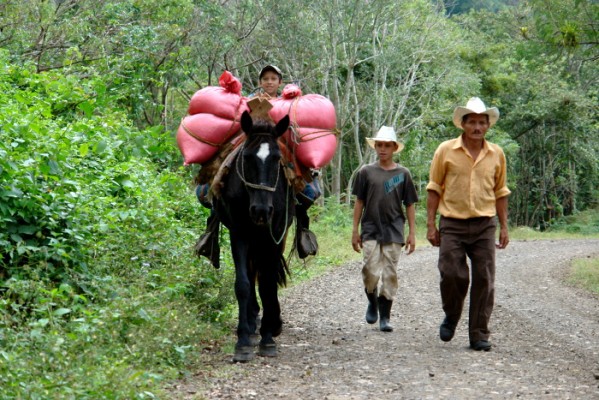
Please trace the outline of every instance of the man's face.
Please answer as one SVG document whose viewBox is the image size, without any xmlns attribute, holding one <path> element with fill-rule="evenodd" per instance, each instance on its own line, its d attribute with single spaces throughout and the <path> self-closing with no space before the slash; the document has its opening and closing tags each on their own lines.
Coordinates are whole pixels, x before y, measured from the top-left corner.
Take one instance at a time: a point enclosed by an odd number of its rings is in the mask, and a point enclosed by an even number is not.
<svg viewBox="0 0 599 400">
<path fill-rule="evenodd" d="M 487 114 L 468 114 L 465 118 L 462 123 L 462 127 L 466 138 L 472 140 L 480 140 L 484 139 L 485 135 L 489 128 L 489 122 Z"/>
<path fill-rule="evenodd" d="M 266 93 L 272 97 L 276 97 L 278 89 L 281 83 L 281 79 L 280 79 L 279 75 L 272 71 L 266 71 L 262 76 L 260 80 L 260 86 Z"/>
</svg>

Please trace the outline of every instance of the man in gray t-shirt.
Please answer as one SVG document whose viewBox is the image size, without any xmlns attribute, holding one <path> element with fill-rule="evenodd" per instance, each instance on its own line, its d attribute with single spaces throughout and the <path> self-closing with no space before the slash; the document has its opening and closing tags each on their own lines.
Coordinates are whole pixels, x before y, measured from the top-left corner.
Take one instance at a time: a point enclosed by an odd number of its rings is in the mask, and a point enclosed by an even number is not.
<svg viewBox="0 0 599 400">
<path fill-rule="evenodd" d="M 418 200 L 417 192 L 408 169 L 394 162 L 393 155 L 403 149 L 403 145 L 397 142 L 395 131 L 390 127 L 383 126 L 374 138 L 367 138 L 369 145 L 375 149 L 378 157 L 377 161 L 361 168 L 356 177 L 351 193 L 356 196 L 353 217 L 352 247 L 358 252 L 363 251 L 363 261 L 362 276 L 369 303 L 366 314 L 366 321 L 371 324 L 375 323 L 380 315 L 380 331 L 392 331 L 393 327 L 389 324 L 391 305 L 398 289 L 397 265 L 402 246 L 406 245 L 409 254 L 415 250 L 415 204 Z M 404 226 L 407 219 L 410 230 L 406 239 L 404 232 Z"/>
</svg>

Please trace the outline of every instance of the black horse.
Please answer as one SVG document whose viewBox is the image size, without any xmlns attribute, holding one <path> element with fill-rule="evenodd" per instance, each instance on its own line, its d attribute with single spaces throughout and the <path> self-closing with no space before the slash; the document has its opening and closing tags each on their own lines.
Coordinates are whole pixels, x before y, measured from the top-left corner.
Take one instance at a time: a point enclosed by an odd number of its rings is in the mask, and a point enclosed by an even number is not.
<svg viewBox="0 0 599 400">
<path fill-rule="evenodd" d="M 252 338 L 258 327 L 259 307 L 256 294 L 256 280 L 263 310 L 259 331 L 260 337 L 258 354 L 265 356 L 277 356 L 277 350 L 274 338 L 280 334 L 282 329 L 281 311 L 278 296 L 278 286 L 286 283 L 287 265 L 283 255 L 285 239 L 295 213 L 294 192 L 286 178 L 280 149 L 277 140 L 289 127 L 289 116 L 284 117 L 275 126 L 271 121 L 255 120 L 245 111 L 241 118 L 241 127 L 247 137 L 231 163 L 229 172 L 222 180 L 222 190 L 213 203 L 216 216 L 229 230 L 231 247 L 236 272 L 235 289 L 239 310 L 239 318 L 237 330 L 237 343 L 233 360 L 237 362 L 250 361 L 254 355 Z"/>
</svg>

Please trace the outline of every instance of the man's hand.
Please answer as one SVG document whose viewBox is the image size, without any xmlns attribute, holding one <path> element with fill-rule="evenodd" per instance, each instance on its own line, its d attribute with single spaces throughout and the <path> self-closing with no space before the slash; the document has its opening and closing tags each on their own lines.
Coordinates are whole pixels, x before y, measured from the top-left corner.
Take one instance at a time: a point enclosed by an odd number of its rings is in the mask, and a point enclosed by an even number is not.
<svg viewBox="0 0 599 400">
<path fill-rule="evenodd" d="M 427 238 L 431 245 L 435 247 L 439 247 L 440 245 L 440 235 L 436 225 L 428 225 L 427 230 Z"/>
<path fill-rule="evenodd" d="M 509 236 L 507 227 L 500 227 L 499 243 L 495 245 L 497 249 L 504 249 L 508 246 L 509 242 Z"/>
</svg>

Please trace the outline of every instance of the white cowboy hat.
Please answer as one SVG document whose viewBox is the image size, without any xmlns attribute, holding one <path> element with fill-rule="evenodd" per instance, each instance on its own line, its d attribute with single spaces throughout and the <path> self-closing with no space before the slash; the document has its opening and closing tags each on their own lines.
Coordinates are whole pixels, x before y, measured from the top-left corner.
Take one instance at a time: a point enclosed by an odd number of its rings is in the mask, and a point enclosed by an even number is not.
<svg viewBox="0 0 599 400">
<path fill-rule="evenodd" d="M 453 119 L 453 123 L 457 128 L 462 129 L 462 120 L 463 116 L 473 113 L 478 114 L 484 114 L 488 115 L 489 119 L 489 127 L 492 127 L 497 121 L 499 117 L 499 110 L 495 107 L 487 108 L 481 99 L 477 97 L 471 97 L 468 101 L 465 107 L 458 107 L 454 110 Z"/>
<path fill-rule="evenodd" d="M 405 148 L 403 144 L 397 141 L 396 131 L 392 127 L 386 126 L 382 126 L 377 133 L 374 138 L 366 138 L 367 143 L 373 148 L 375 148 L 375 141 L 381 141 L 394 142 L 399 146 L 393 153 L 398 153 Z"/>
</svg>

